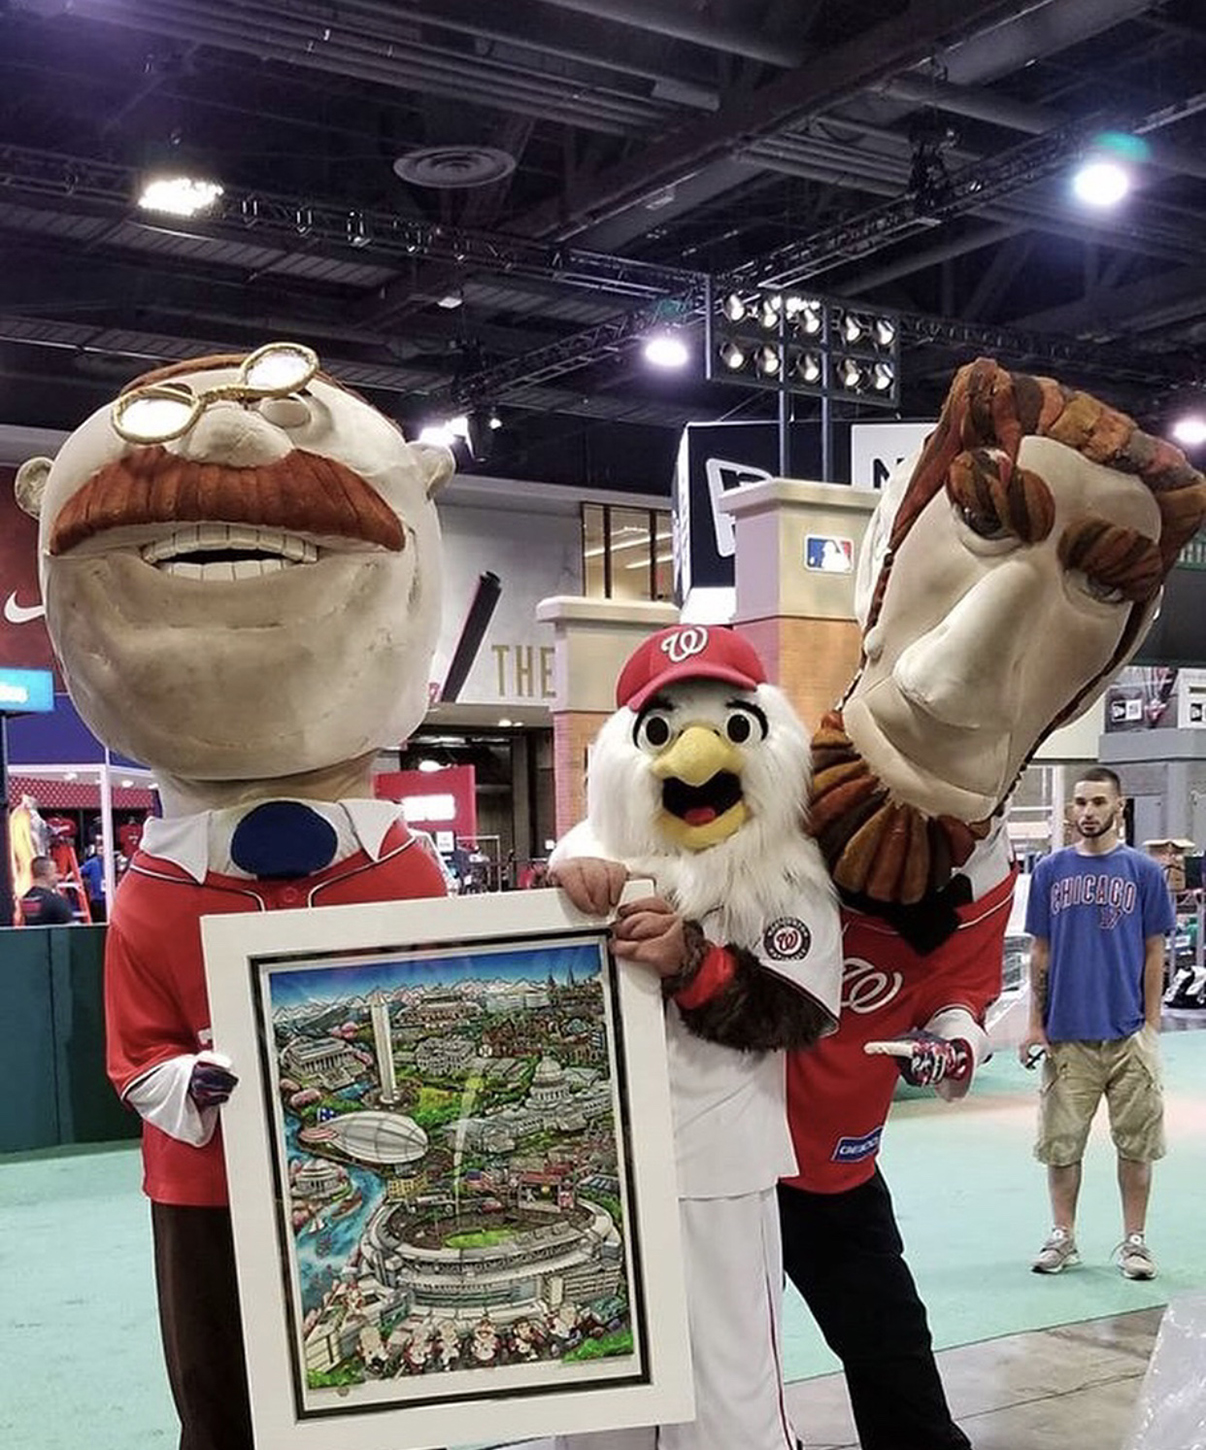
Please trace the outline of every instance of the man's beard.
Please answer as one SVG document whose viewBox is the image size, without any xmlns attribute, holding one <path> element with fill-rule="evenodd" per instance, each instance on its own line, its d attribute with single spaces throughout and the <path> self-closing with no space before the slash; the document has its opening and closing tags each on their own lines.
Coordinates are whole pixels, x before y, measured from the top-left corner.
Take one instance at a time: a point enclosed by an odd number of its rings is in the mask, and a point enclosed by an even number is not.
<svg viewBox="0 0 1206 1450">
<path fill-rule="evenodd" d="M 930 817 L 916 807 L 891 800 L 889 791 L 845 733 L 840 711 L 827 712 L 813 738 L 813 792 L 808 822 L 836 885 L 845 892 L 885 904 L 912 905 L 941 892 L 990 829 L 989 819 L 967 823 L 950 816 Z"/>
<path fill-rule="evenodd" d="M 1076 825 L 1077 832 L 1084 838 L 1090 840 L 1097 839 L 1111 831 L 1117 824 L 1118 814 L 1116 810 L 1110 814 L 1108 819 L 1089 827 L 1078 821 Z"/>
</svg>

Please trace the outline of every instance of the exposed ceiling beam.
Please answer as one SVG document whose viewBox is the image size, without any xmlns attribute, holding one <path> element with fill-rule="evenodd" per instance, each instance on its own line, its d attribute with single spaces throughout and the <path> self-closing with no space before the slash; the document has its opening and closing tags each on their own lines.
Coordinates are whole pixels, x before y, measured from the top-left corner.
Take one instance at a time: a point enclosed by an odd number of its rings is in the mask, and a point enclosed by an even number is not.
<svg viewBox="0 0 1206 1450">
<path fill-rule="evenodd" d="M 923 61 L 936 50 L 1017 13 L 1015 0 L 913 0 L 905 12 L 869 29 L 852 40 L 810 58 L 809 62 L 756 90 L 728 99 L 714 115 L 693 118 L 688 125 L 671 131 L 633 157 L 570 189 L 564 196 L 531 211 L 515 225 L 524 235 L 568 237 L 692 174 L 702 166 L 748 145 L 753 138 L 780 130 L 807 115 L 831 107 L 864 88 Z"/>
</svg>

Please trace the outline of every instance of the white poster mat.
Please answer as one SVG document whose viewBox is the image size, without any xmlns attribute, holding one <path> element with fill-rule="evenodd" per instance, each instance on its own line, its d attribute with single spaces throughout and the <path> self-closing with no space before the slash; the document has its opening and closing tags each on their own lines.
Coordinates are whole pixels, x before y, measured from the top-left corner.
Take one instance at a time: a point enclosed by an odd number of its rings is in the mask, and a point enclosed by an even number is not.
<svg viewBox="0 0 1206 1450">
<path fill-rule="evenodd" d="M 605 923 L 577 914 L 558 890 L 208 917 L 201 921 L 215 1049 L 231 1056 L 240 1082 L 222 1114 L 256 1450 L 405 1450 L 690 1420 L 693 1406 L 660 984 L 655 975 L 608 958 Z M 610 1088 L 616 1105 L 609 1136 L 591 1123 L 594 1144 L 614 1142 L 617 1215 L 604 1259 L 619 1256 L 629 1295 L 631 1349 L 591 1360 L 579 1354 L 525 1361 L 499 1347 L 498 1361 L 413 1374 L 396 1364 L 387 1375 L 333 1388 L 314 1379 L 314 1308 L 302 1319 L 299 1207 L 282 1106 L 298 1084 L 286 1079 L 281 1043 L 302 1013 L 288 1011 L 289 993 L 305 999 L 306 972 L 325 988 L 345 968 L 358 985 L 377 971 L 422 975 L 425 963 L 462 963 L 528 960 L 529 1004 L 540 1009 L 542 985 L 530 968 L 568 944 L 579 961 L 594 956 L 606 1021 L 606 1068 L 596 1073 L 595 1095 Z M 378 1102 L 394 1069 L 368 1066 L 374 1036 L 380 1056 L 382 1009 L 379 999 L 372 1032 L 350 1033 L 344 1075 L 372 1085 L 354 1126 L 329 1109 L 308 1130 L 344 1129 L 353 1152 L 314 1156 L 327 1180 L 365 1171 L 364 1129 L 385 1117 Z M 384 1305 L 355 1265 L 365 1263 L 366 1229 L 357 1255 L 339 1258 L 319 1314 L 336 1346 L 347 1338 L 347 1316 L 385 1328 L 421 1311 L 404 1299 Z M 549 1190 L 573 1212 L 549 1214 L 549 1230 L 530 1229 L 530 1214 L 504 1251 L 545 1255 L 557 1233 L 589 1241 L 609 1215 L 587 1197 L 607 1175 L 594 1173 L 584 1148 L 580 1170 Z M 437 1233 L 448 1190 L 448 1153 L 431 1152 L 431 1183 L 424 1163 L 414 1164 L 407 1202 L 430 1216 L 419 1235 Z M 445 1251 L 437 1267 L 463 1295 L 474 1255 Z M 335 1074 L 341 1066 L 329 1020 L 290 1039 L 305 1052 L 331 1043 Z M 412 1119 L 389 1108 L 389 1149 L 406 1159 L 405 1134 L 422 1140 Z M 485 1245 L 507 1238 L 510 1205 L 493 1198 L 484 1206 L 503 1215 L 476 1236 Z M 386 1008 L 384 1039 L 407 1022 L 406 990 L 400 989 Z M 495 1310 L 499 1329 L 514 1339 L 505 1302 Z M 425 1252 L 418 1239 L 397 1246 L 403 1259 Z M 512 1174 L 521 1196 L 540 1173 Z M 459 1121 L 455 1133 L 430 1132 L 429 1149 L 463 1131 Z M 428 1013 L 456 1011 L 445 992 Z M 465 1122 L 465 1132 L 491 1132 L 489 1121 Z M 579 1323 L 603 1339 L 603 1327 L 586 1316 Z M 627 897 L 648 894 L 648 883 L 628 886 Z M 376 1171 L 388 1179 L 402 1172 L 393 1164 Z M 544 1063 L 553 1053 L 521 1046 Z M 489 989 L 526 993 L 506 981 Z M 328 1181 L 319 1192 L 338 1192 L 340 1184 Z M 329 1227 L 319 1212 L 313 1234 Z"/>
</svg>

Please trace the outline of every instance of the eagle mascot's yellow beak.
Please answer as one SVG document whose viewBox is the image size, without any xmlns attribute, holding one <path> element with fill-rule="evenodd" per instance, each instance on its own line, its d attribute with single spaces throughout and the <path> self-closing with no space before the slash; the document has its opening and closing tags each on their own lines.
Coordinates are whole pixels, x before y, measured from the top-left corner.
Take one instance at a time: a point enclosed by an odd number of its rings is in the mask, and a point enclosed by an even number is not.
<svg viewBox="0 0 1206 1450">
<path fill-rule="evenodd" d="M 744 763 L 741 752 L 712 727 L 694 723 L 684 728 L 670 746 L 650 764 L 652 773 L 662 781 L 662 806 L 657 823 L 661 832 L 680 849 L 700 852 L 732 836 L 748 820 L 748 809 L 742 796 L 741 775 Z"/>
</svg>

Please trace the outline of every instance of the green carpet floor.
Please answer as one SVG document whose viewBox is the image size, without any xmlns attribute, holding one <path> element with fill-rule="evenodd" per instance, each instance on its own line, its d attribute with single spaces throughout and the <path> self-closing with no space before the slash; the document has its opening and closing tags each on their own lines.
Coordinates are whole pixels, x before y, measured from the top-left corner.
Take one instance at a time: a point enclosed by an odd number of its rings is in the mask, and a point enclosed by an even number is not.
<svg viewBox="0 0 1206 1450">
<path fill-rule="evenodd" d="M 1120 1233 L 1112 1149 L 1099 1119 L 1086 1161 L 1078 1237 L 1085 1266 L 1055 1278 L 1034 1276 L 1027 1266 L 1049 1228 L 1044 1173 L 1031 1156 L 1036 1080 L 1003 1051 L 981 1072 L 971 1098 L 956 1108 L 918 1097 L 896 1104 L 882 1154 L 911 1261 L 929 1311 L 936 1344 L 940 1348 L 1162 1304 L 1175 1293 L 1206 1288 L 1206 1238 L 1199 1221 L 1206 1171 L 1206 1030 L 1164 1034 L 1170 1156 L 1158 1167 L 1147 1235 L 1160 1264 L 1160 1277 L 1149 1285 L 1122 1280 L 1110 1259 Z M 0 1157 L 0 1445 L 10 1450 L 167 1450 L 176 1443 L 176 1425 L 161 1365 L 153 1296 L 147 1207 L 140 1196 L 137 1149 L 126 1146 Z M 790 1380 L 828 1372 L 837 1366 L 797 1300 L 788 1295 L 787 1365 Z"/>
</svg>

